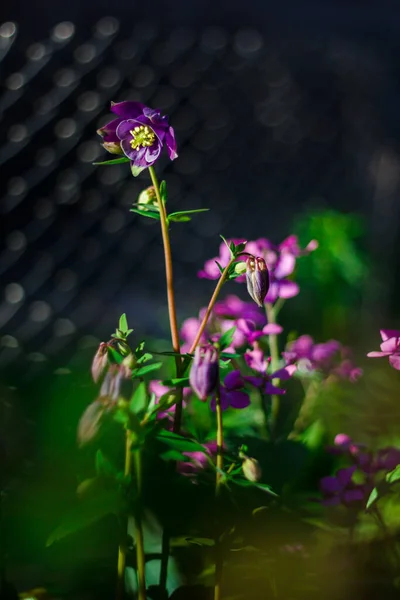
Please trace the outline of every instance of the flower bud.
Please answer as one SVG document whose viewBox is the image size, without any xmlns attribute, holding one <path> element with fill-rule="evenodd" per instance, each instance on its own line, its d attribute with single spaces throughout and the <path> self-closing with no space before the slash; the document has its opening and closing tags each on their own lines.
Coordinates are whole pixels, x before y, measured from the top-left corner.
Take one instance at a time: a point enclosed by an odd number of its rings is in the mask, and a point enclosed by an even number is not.
<svg viewBox="0 0 400 600">
<path fill-rule="evenodd" d="M 261 468 L 257 460 L 253 458 L 246 457 L 242 463 L 242 467 L 243 473 L 246 479 L 253 483 L 259 481 L 261 477 L 262 473 Z"/>
<path fill-rule="evenodd" d="M 92 362 L 91 371 L 94 382 L 96 383 L 98 382 L 106 367 L 108 362 L 108 353 L 107 351 L 108 347 L 107 343 L 101 342 Z"/>
<path fill-rule="evenodd" d="M 138 207 L 142 210 L 146 210 L 146 206 L 150 205 L 149 206 L 158 208 L 157 199 L 155 190 L 154 186 L 150 186 L 139 194 L 138 201 Z"/>
<path fill-rule="evenodd" d="M 117 155 L 123 155 L 123 152 L 120 143 L 114 142 L 105 142 L 101 145 L 105 148 L 105 150 L 112 154 Z"/>
<path fill-rule="evenodd" d="M 96 400 L 87 407 L 82 416 L 79 422 L 77 436 L 79 446 L 83 446 L 95 439 L 100 431 L 101 422 L 105 412 L 105 408 L 103 404 L 97 400 Z"/>
<path fill-rule="evenodd" d="M 269 288 L 269 275 L 266 263 L 263 258 L 251 256 L 246 260 L 246 275 L 247 289 L 249 294 L 259 307 L 262 307 L 264 300 Z"/>
<path fill-rule="evenodd" d="M 219 374 L 219 359 L 217 349 L 211 345 L 204 346 L 199 346 L 196 348 L 189 379 L 192 388 L 201 400 L 205 401 L 208 396 L 213 392 L 217 385 Z"/>
</svg>

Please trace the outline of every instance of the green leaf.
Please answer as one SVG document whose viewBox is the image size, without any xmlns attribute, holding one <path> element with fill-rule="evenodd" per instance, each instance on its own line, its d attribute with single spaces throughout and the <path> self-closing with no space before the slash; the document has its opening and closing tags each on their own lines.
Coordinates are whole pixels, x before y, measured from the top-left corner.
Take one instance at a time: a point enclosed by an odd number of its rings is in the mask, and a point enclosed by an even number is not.
<svg viewBox="0 0 400 600">
<path fill-rule="evenodd" d="M 378 500 L 378 496 L 379 496 L 377 488 L 375 487 L 372 491 L 369 497 L 366 505 L 366 509 L 368 509 Z"/>
<path fill-rule="evenodd" d="M 245 249 L 247 242 L 243 242 L 243 243 L 238 244 L 235 249 L 235 256 L 236 256 L 245 250 Z"/>
<path fill-rule="evenodd" d="M 162 381 L 162 385 L 169 387 L 188 387 L 190 386 L 189 379 L 188 377 L 184 377 L 182 378 L 173 378 Z"/>
<path fill-rule="evenodd" d="M 217 261 L 214 262 L 217 264 L 217 265 L 219 269 L 221 274 L 224 272 L 224 267 L 222 267 L 222 265 Z"/>
<path fill-rule="evenodd" d="M 160 220 L 160 215 L 158 211 L 143 210 L 139 209 L 131 208 L 130 211 L 138 214 L 145 217 L 151 218 L 156 220 Z"/>
<path fill-rule="evenodd" d="M 95 461 L 96 469 L 96 474 L 101 475 L 108 477 L 112 477 L 117 474 L 117 470 L 110 460 L 106 457 L 104 455 L 99 448 L 96 453 Z"/>
<path fill-rule="evenodd" d="M 393 470 L 386 475 L 386 481 L 390 484 L 392 484 L 400 480 L 400 465 L 397 465 L 394 470 Z"/>
<path fill-rule="evenodd" d="M 278 494 L 275 493 L 269 485 L 265 484 L 252 482 L 244 478 L 240 477 L 236 477 L 231 479 L 232 482 L 242 487 L 254 487 L 266 492 L 270 495 L 278 498 Z"/>
<path fill-rule="evenodd" d="M 128 329 L 128 326 L 126 314 L 124 314 L 126 313 L 122 314 L 119 320 L 119 330 L 124 333 L 126 333 Z"/>
<path fill-rule="evenodd" d="M 135 377 L 141 377 L 149 373 L 159 369 L 162 365 L 164 363 L 160 362 L 156 362 L 158 363 L 153 363 L 149 365 L 147 365 L 133 371 L 132 376 Z"/>
<path fill-rule="evenodd" d="M 169 450 L 165 452 L 160 454 L 160 458 L 165 461 L 183 461 L 188 459 L 189 458 L 177 450 L 175 449 L 169 449 Z"/>
<path fill-rule="evenodd" d="M 142 364 L 146 362 L 147 362 L 153 358 L 153 355 L 149 353 L 144 353 L 139 359 L 138 357 L 137 364 Z"/>
<path fill-rule="evenodd" d="M 171 547 L 185 547 L 193 545 L 213 547 L 216 541 L 211 538 L 193 537 L 174 537 L 176 538 L 171 538 L 170 543 Z"/>
<path fill-rule="evenodd" d="M 223 241 L 227 247 L 229 251 L 232 258 L 233 258 L 234 255 L 233 254 L 229 244 L 228 243 L 224 236 L 220 235 L 220 237 Z"/>
<path fill-rule="evenodd" d="M 230 359 L 240 358 L 242 355 L 238 353 L 234 353 L 222 352 L 220 355 L 221 358 Z"/>
<path fill-rule="evenodd" d="M 122 164 L 128 162 L 130 162 L 130 159 L 124 156 L 120 158 L 108 160 L 110 161 L 95 162 L 92 164 L 97 166 L 100 165 L 113 165 Z"/>
<path fill-rule="evenodd" d="M 167 202 L 167 190 L 166 181 L 164 180 L 162 180 L 159 187 L 160 195 L 162 200 L 164 204 Z"/>
<path fill-rule="evenodd" d="M 188 452 L 199 451 L 207 454 L 206 450 L 201 444 L 194 440 L 166 430 L 161 430 L 157 435 L 157 439 L 161 442 L 167 445 L 176 450 L 183 452 Z"/>
<path fill-rule="evenodd" d="M 129 404 L 129 408 L 132 413 L 137 414 L 146 409 L 147 403 L 147 388 L 145 382 L 141 382 L 138 386 L 134 392 L 132 396 Z"/>
<path fill-rule="evenodd" d="M 62 523 L 53 531 L 47 540 L 46 545 L 48 547 L 67 536 L 76 532 L 98 521 L 110 513 L 118 514 L 122 507 L 122 501 L 117 491 L 114 490 L 105 492 L 89 500 L 85 500 L 78 503 L 74 507 L 64 519 Z"/>
<path fill-rule="evenodd" d="M 221 338 L 219 339 L 218 344 L 222 350 L 231 345 L 236 330 L 236 326 L 234 326 L 222 334 Z"/>
<path fill-rule="evenodd" d="M 168 221 L 179 222 L 183 222 L 190 221 L 191 219 L 191 215 L 194 214 L 208 211 L 211 209 L 205 208 L 203 209 L 196 209 L 184 211 L 176 212 L 172 213 L 168 215 Z"/>
<path fill-rule="evenodd" d="M 109 355 L 117 364 L 121 364 L 123 360 L 123 356 L 116 351 L 116 349 L 110 346 L 107 348 Z"/>
</svg>

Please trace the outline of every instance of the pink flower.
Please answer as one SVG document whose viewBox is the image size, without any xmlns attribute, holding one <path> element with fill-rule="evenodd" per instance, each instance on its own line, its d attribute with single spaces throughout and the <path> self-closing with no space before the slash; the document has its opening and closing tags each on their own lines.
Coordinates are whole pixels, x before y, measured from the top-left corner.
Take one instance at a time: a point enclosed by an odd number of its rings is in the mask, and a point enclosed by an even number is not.
<svg viewBox="0 0 400 600">
<path fill-rule="evenodd" d="M 388 357 L 390 365 L 396 370 L 400 370 L 400 331 L 396 330 L 386 330 L 380 330 L 381 337 L 383 341 L 380 346 L 381 351 L 372 351 L 367 354 L 368 357 Z"/>
</svg>

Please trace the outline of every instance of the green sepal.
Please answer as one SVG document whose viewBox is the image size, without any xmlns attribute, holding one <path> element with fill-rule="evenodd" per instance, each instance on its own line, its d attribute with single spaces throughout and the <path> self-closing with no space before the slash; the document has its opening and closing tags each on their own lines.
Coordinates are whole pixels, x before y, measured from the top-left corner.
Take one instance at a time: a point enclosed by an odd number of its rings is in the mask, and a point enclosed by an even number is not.
<svg viewBox="0 0 400 600">
<path fill-rule="evenodd" d="M 157 220 L 160 220 L 160 215 L 158 211 L 154 211 L 147 209 L 148 210 L 144 210 L 133 208 L 131 208 L 130 211 L 138 214 L 142 216 Z"/>
<path fill-rule="evenodd" d="M 164 204 L 166 204 L 167 200 L 167 190 L 166 181 L 164 180 L 162 180 L 159 187 L 160 195 L 161 198 Z"/>
</svg>

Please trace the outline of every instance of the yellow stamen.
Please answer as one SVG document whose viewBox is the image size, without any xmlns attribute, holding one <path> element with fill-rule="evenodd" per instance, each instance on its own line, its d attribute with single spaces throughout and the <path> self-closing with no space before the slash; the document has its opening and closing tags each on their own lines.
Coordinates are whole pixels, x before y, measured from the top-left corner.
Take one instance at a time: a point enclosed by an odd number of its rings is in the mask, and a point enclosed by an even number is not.
<svg viewBox="0 0 400 600">
<path fill-rule="evenodd" d="M 141 148 L 152 146 L 154 142 L 155 138 L 155 134 L 149 126 L 141 125 L 136 127 L 132 130 L 129 131 L 132 136 L 132 140 L 130 142 L 132 149 L 137 150 Z"/>
</svg>

